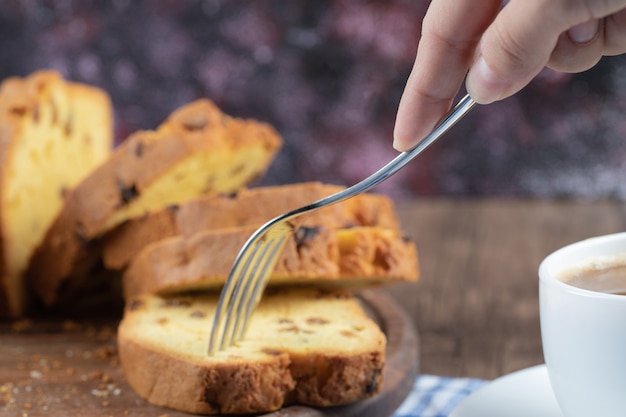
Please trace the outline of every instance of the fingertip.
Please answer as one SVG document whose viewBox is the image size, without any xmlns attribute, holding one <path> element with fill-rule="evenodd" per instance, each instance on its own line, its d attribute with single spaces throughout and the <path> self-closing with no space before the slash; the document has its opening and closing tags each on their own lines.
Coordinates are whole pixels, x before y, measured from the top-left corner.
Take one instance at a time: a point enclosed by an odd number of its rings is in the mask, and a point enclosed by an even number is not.
<svg viewBox="0 0 626 417">
<path fill-rule="evenodd" d="M 451 106 L 453 98 L 435 98 L 422 94 L 407 89 L 400 102 L 393 133 L 394 138 L 393 143 L 393 147 L 402 152 L 411 150 L 429 135 L 440 119 Z"/>
<path fill-rule="evenodd" d="M 406 152 L 416 145 L 409 142 L 402 139 L 398 140 L 399 139 L 394 139 L 393 144 L 393 148 L 396 150 L 400 152 Z"/>
<path fill-rule="evenodd" d="M 475 62 L 471 67 L 466 78 L 466 89 L 469 95 L 479 104 L 488 104 L 506 97 L 507 94 L 511 87 L 511 83 L 503 77 L 494 72 L 488 64 L 483 56 L 479 56 Z"/>
<path fill-rule="evenodd" d="M 406 128 L 398 121 L 395 126 L 393 136 L 393 146 L 397 151 L 404 152 L 409 150 L 415 146 L 418 143 L 419 139 L 416 135 L 416 132 L 408 132 Z"/>
<path fill-rule="evenodd" d="M 440 116 L 438 114 L 443 111 L 434 103 L 424 103 L 423 100 L 419 100 L 419 95 L 409 95 L 405 92 L 400 103 L 397 114 L 393 134 L 393 147 L 400 152 L 404 152 L 409 150 L 416 146 L 420 141 L 430 133 L 432 126 Z"/>
<path fill-rule="evenodd" d="M 407 144 L 400 141 L 394 139 L 393 146 L 394 149 L 400 152 L 405 152 L 409 150 L 410 148 Z"/>
</svg>

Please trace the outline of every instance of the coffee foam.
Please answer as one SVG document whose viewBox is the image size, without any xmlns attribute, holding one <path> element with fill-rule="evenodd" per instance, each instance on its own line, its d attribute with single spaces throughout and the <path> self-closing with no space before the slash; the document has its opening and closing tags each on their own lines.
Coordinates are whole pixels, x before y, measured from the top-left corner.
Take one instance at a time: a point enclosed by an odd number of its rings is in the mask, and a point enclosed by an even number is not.
<svg viewBox="0 0 626 417">
<path fill-rule="evenodd" d="M 571 266 L 562 270 L 556 277 L 556 279 L 569 285 L 588 290 L 614 294 L 617 293 L 622 294 L 626 293 L 626 254 L 620 254 L 611 256 L 597 257 Z"/>
</svg>

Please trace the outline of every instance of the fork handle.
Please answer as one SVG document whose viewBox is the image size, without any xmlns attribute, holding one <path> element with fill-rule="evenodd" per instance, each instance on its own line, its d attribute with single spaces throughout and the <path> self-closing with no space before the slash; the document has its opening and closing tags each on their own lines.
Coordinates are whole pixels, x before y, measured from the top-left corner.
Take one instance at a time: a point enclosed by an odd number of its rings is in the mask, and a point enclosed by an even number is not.
<svg viewBox="0 0 626 417">
<path fill-rule="evenodd" d="M 383 167 L 370 176 L 356 184 L 337 193 L 319 200 L 303 208 L 290 213 L 283 218 L 295 216 L 302 212 L 308 211 L 324 205 L 333 204 L 344 200 L 354 195 L 367 191 L 392 176 L 443 135 L 451 128 L 477 104 L 468 94 L 458 102 L 456 106 L 447 113 L 429 135 L 411 150 L 401 153 Z"/>
</svg>

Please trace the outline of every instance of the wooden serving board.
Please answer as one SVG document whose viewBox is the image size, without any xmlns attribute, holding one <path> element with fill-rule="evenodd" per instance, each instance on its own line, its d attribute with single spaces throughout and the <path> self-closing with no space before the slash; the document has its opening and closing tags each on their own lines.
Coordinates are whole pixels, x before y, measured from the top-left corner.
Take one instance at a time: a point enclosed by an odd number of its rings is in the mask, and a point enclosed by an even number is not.
<svg viewBox="0 0 626 417">
<path fill-rule="evenodd" d="M 69 417 L 77 416 L 88 417 L 131 416 L 144 417 L 182 417 L 188 414 L 154 406 L 139 398 L 126 382 L 119 365 L 115 340 L 118 317 L 96 321 L 44 320 L 24 320 L 0 323 L 0 416 L 34 417 L 55 415 Z M 411 390 L 418 368 L 418 339 L 413 325 L 405 312 L 399 308 L 393 299 L 379 290 L 368 290 L 358 293 L 365 308 L 387 336 L 387 362 L 382 390 L 379 394 L 366 400 L 342 407 L 318 408 L 302 406 L 291 406 L 263 416 L 272 417 L 390 416 Z"/>
</svg>

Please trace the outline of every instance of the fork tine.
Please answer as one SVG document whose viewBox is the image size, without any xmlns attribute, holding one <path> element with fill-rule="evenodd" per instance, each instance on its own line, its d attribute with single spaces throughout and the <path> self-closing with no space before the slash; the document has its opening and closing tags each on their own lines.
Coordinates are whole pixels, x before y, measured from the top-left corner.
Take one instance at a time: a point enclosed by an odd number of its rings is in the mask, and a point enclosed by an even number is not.
<svg viewBox="0 0 626 417">
<path fill-rule="evenodd" d="M 260 262 L 256 264 L 253 273 L 244 278 L 246 281 L 246 293 L 244 298 L 245 312 L 240 326 L 239 323 L 241 319 L 241 311 L 238 311 L 237 323 L 235 329 L 235 341 L 240 341 L 247 330 L 249 319 L 259 303 L 262 293 L 268 282 L 279 256 L 281 250 L 289 237 L 293 234 L 295 227 L 289 220 L 290 216 L 288 212 L 287 214 L 274 219 L 265 225 L 266 229 L 262 236 L 259 236 L 259 240 L 267 244 Z M 267 251 L 271 247 L 272 249 L 266 257 Z"/>
<path fill-rule="evenodd" d="M 250 303 L 250 289 L 259 271 L 258 265 L 263 262 L 267 258 L 266 254 L 271 247 L 272 240 L 262 240 L 257 242 L 254 249 L 254 253 L 250 256 L 248 266 L 241 274 L 238 279 L 238 284 L 232 297 L 228 311 L 222 344 L 219 348 L 222 348 L 233 345 L 238 340 L 236 336 L 238 326 L 241 320 L 245 306 Z"/>
<path fill-rule="evenodd" d="M 218 350 L 222 350 L 240 340 L 245 332 L 248 320 L 260 298 L 260 293 L 278 258 L 278 252 L 282 247 L 289 233 L 293 231 L 293 225 L 287 221 L 277 224 L 270 222 L 253 234 L 240 251 L 220 295 L 210 335 L 208 352 L 210 356 Z M 273 228 L 269 226 L 277 226 Z"/>
<path fill-rule="evenodd" d="M 235 264 L 228 277 L 220 295 L 210 335 L 209 346 L 208 352 L 211 355 L 217 350 L 223 349 L 224 341 L 224 336 L 226 329 L 226 325 L 224 321 L 224 313 L 227 320 L 231 313 L 233 292 L 242 283 L 237 277 L 241 276 L 242 271 L 246 271 L 249 267 L 251 261 L 255 253 L 258 251 L 259 247 L 257 246 L 250 252 L 242 252 L 246 258 L 240 258 L 236 259 Z"/>
<path fill-rule="evenodd" d="M 258 305 L 264 289 L 268 282 L 267 278 L 271 273 L 279 257 L 280 250 L 286 242 L 286 237 L 282 236 L 280 239 L 269 242 L 267 248 L 271 247 L 269 254 L 262 259 L 265 262 L 257 267 L 258 273 L 251 274 L 252 279 L 246 289 L 253 289 L 250 295 L 246 294 L 247 303 L 244 303 L 246 307 L 243 318 L 238 314 L 237 321 L 234 328 L 235 342 L 241 341 L 246 332 L 249 322 L 249 318 Z"/>
<path fill-rule="evenodd" d="M 224 321 L 224 325 L 220 334 L 219 350 L 222 350 L 226 347 L 232 345 L 232 337 L 231 324 L 233 321 L 234 316 L 238 309 L 238 306 L 241 300 L 242 290 L 246 283 L 245 277 L 247 277 L 250 269 L 260 255 L 260 251 L 263 247 L 261 243 L 257 243 L 252 246 L 249 252 L 246 252 L 246 257 L 241 260 L 243 267 L 234 271 L 229 277 L 229 281 L 232 281 L 233 290 L 228 298 L 228 305 Z"/>
</svg>

